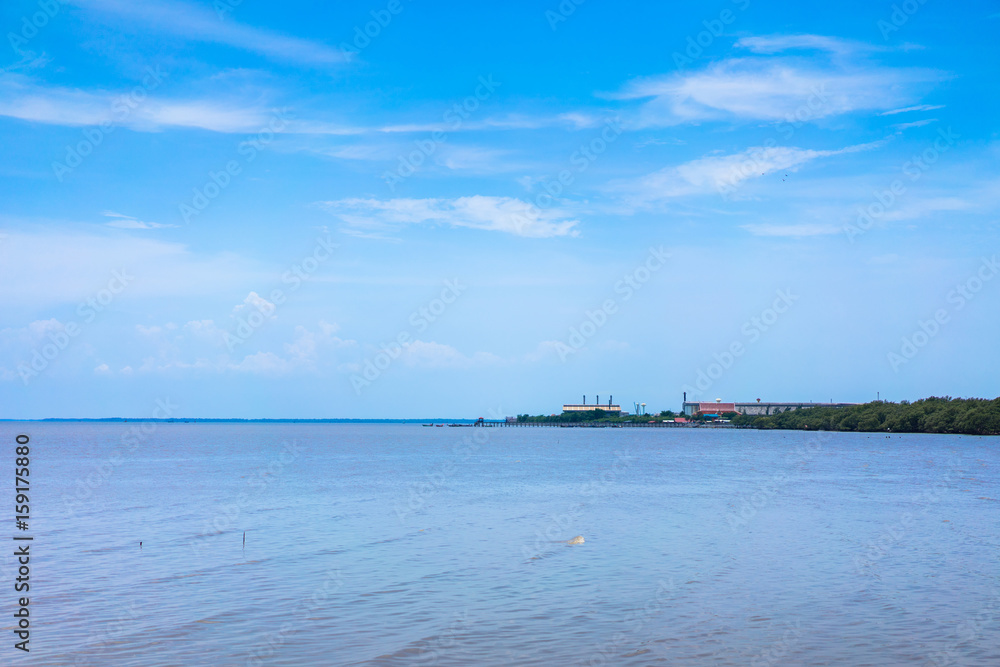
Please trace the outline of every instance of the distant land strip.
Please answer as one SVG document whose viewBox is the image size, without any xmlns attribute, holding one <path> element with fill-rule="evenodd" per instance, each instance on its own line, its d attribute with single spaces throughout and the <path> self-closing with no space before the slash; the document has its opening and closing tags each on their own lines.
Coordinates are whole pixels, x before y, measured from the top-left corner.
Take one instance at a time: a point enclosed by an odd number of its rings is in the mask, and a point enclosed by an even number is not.
<svg viewBox="0 0 1000 667">
<path fill-rule="evenodd" d="M 1000 435 L 1000 397 L 994 399 L 933 397 L 924 399 L 898 402 L 878 401 L 841 407 L 806 407 L 766 416 L 727 412 L 716 415 L 702 415 L 684 416 L 666 409 L 658 414 L 626 415 L 605 412 L 597 407 L 591 411 L 532 416 L 525 414 L 509 419 L 507 423 L 513 425 L 584 426 L 646 425 L 681 426 L 718 426 L 720 421 L 737 428 L 857 432 L 921 433 L 975 435 Z M 382 419 L 342 418 L 321 419 L 267 418 L 138 418 L 110 417 L 95 418 L 0 419 L 0 422 L 80 422 L 113 423 L 132 422 L 201 423 L 406 424 L 445 425 L 505 425 L 503 420 L 482 424 L 482 420 L 463 418 Z"/>
<path fill-rule="evenodd" d="M 106 418 L 50 418 L 28 419 L 0 419 L 0 422 L 90 422 L 112 423 L 133 422 L 184 423 L 355 423 L 359 424 L 366 423 L 454 423 L 473 424 L 476 420 L 463 418 L 453 419 L 434 418 L 420 419 L 379 419 L 345 418 L 316 419 L 306 418 L 299 419 L 295 418 L 197 418 L 110 417 Z"/>
</svg>

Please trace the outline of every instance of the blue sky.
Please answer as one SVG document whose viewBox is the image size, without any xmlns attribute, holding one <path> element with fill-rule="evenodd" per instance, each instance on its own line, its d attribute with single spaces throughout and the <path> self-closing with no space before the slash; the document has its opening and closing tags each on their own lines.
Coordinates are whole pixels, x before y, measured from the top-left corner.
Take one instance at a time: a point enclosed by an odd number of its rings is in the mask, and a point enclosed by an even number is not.
<svg viewBox="0 0 1000 667">
<path fill-rule="evenodd" d="M 444 8 L 414 1 L 307 3 L 58 0 L 4 3 L 0 93 L 0 418 L 151 416 L 159 399 L 177 404 L 176 415 L 207 417 L 405 417 L 548 413 L 583 396 L 678 409 L 683 391 L 704 400 L 899 400 L 938 395 L 997 397 L 1000 185 L 998 3 L 692 3 L 523 2 Z"/>
</svg>

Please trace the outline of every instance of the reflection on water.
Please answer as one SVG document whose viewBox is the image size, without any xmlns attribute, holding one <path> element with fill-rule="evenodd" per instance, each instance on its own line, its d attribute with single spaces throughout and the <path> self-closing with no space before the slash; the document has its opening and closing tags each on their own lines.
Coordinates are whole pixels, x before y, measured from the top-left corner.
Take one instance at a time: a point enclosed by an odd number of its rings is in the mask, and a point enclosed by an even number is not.
<svg viewBox="0 0 1000 667">
<path fill-rule="evenodd" d="M 415 425 L 161 424 L 135 448 L 122 446 L 123 424 L 2 424 L 0 438 L 26 431 L 32 436 L 32 653 L 3 649 L 7 663 L 39 665 L 645 665 L 1000 664 L 1000 486 L 997 438 L 660 429 L 424 429 Z M 13 558 L 3 560 L 4 580 L 13 581 Z M 574 535 L 584 535 L 585 544 L 565 544 Z"/>
</svg>

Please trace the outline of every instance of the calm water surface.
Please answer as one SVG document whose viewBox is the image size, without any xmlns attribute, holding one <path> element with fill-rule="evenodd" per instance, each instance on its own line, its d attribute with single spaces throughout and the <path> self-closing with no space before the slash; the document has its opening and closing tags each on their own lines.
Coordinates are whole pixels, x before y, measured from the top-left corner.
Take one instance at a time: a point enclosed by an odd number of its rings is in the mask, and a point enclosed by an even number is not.
<svg viewBox="0 0 1000 667">
<path fill-rule="evenodd" d="M 419 425 L 145 424 L 150 433 L 129 434 L 139 424 L 0 424 L 0 435 L 11 458 L 15 433 L 31 434 L 31 654 L 17 652 L 8 620 L 0 664 L 33 665 L 945 665 L 1000 665 L 1000 439 L 957 436 L 832 434 L 691 429 L 424 428 Z M 14 582 L 15 566 L 9 554 L 2 561 L 4 581 Z M 13 609 L 13 587 L 5 583 L 4 609 Z M 578 547 L 559 543 L 580 533 L 587 541 Z"/>
</svg>

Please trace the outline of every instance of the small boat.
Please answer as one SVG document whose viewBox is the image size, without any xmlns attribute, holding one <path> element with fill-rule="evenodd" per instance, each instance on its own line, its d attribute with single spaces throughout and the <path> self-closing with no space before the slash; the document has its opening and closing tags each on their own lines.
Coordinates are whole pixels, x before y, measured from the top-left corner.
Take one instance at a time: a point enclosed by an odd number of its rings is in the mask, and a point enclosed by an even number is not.
<svg viewBox="0 0 1000 667">
<path fill-rule="evenodd" d="M 434 424 L 422 424 L 423 427 L 430 427 L 434 426 Z"/>
<path fill-rule="evenodd" d="M 445 425 L 443 424 L 436 424 L 433 426 L 438 427 L 442 427 Z"/>
</svg>

